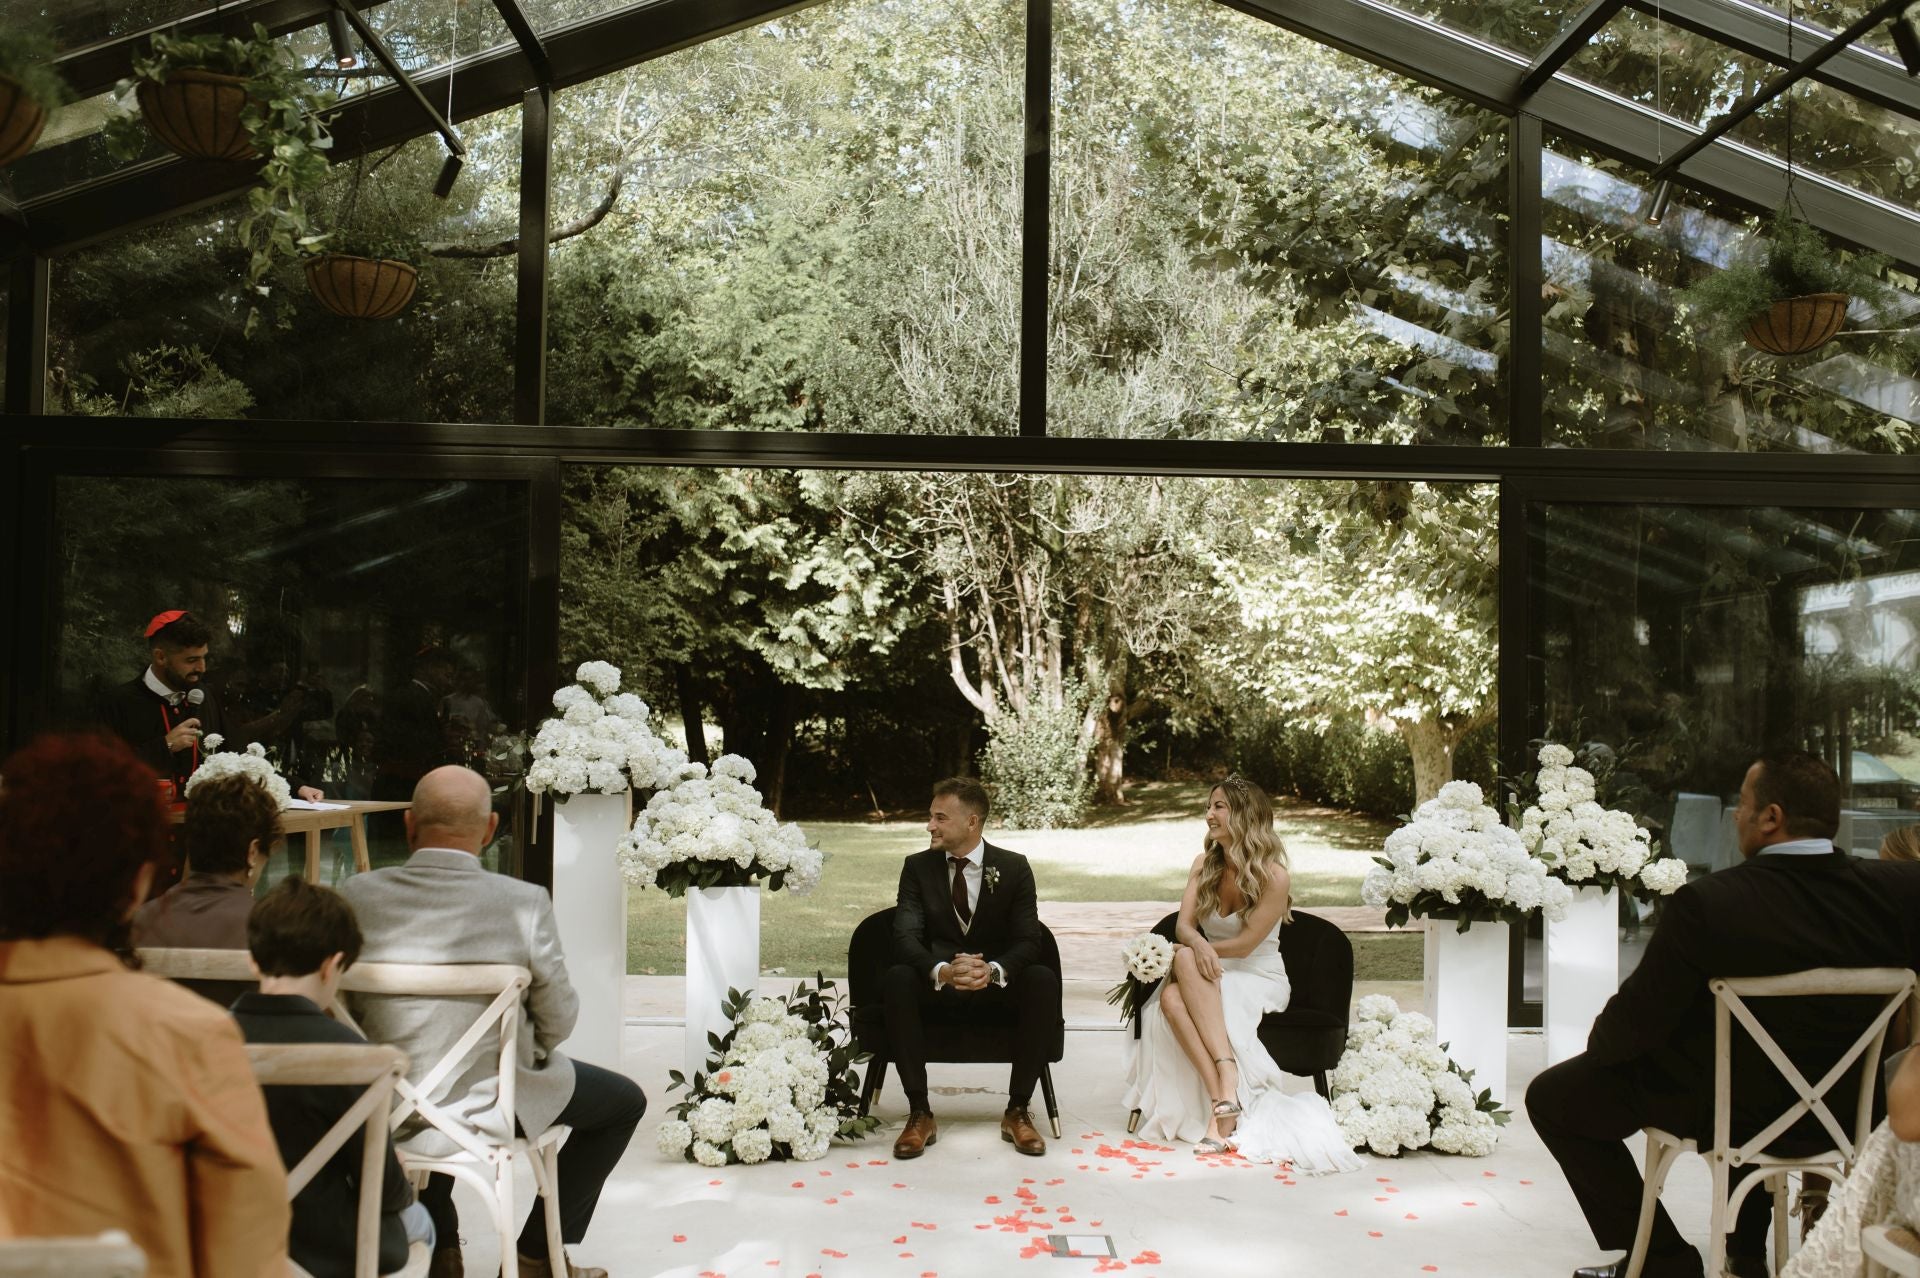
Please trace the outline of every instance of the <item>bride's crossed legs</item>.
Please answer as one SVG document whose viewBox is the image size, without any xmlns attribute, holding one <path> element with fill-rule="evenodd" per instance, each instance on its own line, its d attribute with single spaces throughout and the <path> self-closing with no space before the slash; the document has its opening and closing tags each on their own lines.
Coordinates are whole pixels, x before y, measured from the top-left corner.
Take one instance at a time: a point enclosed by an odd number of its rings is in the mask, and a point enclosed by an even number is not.
<svg viewBox="0 0 1920 1278">
<path fill-rule="evenodd" d="M 1177 1041 L 1195 1068 L 1216 1110 L 1227 1104 L 1237 1105 L 1238 1067 L 1227 1032 L 1219 981 L 1205 978 L 1190 946 L 1177 947 L 1169 974 L 1161 990 L 1161 1008 Z M 1211 1114 L 1206 1138 L 1225 1143 L 1231 1136 L 1238 1112 L 1229 1115 Z"/>
</svg>

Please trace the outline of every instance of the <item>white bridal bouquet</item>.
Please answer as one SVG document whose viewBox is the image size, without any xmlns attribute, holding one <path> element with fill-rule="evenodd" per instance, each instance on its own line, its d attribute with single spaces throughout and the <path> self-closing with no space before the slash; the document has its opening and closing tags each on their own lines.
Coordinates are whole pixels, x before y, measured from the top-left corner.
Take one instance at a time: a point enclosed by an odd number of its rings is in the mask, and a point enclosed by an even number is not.
<svg viewBox="0 0 1920 1278">
<path fill-rule="evenodd" d="M 751 998 L 731 989 L 722 1007 L 733 1026 L 724 1037 L 716 1038 L 707 1071 L 689 1082 L 677 1071 L 671 1071 L 669 1090 L 689 1086 L 688 1094 L 656 1132 L 659 1151 L 710 1167 L 788 1159 L 813 1160 L 824 1157 L 834 1136 L 859 1138 L 879 1126 L 879 1118 L 859 1115 L 859 1083 L 853 1067 L 861 1058 L 832 982 L 817 977 L 813 988 L 800 987 L 788 998 Z"/>
<path fill-rule="evenodd" d="M 748 886 L 762 879 L 772 891 L 787 885 L 802 895 L 817 885 L 823 867 L 824 853 L 808 844 L 799 826 L 779 823 L 752 786 L 756 773 L 751 762 L 738 755 L 724 755 L 709 770 L 689 763 L 680 781 L 654 794 L 616 850 L 626 880 L 643 887 L 664 886 L 672 897 L 682 896 L 688 887 Z"/>
<path fill-rule="evenodd" d="M 1175 946 L 1159 933 L 1149 931 L 1129 942 L 1122 954 L 1128 975 L 1108 991 L 1107 1001 L 1122 1008 L 1122 1021 L 1130 1021 L 1137 1017 L 1154 987 L 1169 973 Z"/>
<path fill-rule="evenodd" d="M 205 780 L 234 775 L 247 775 L 268 792 L 280 808 L 286 809 L 293 800 L 289 784 L 274 768 L 261 744 L 257 742 L 249 744 L 244 752 L 218 752 L 224 738 L 219 734 L 209 734 L 202 739 L 202 761 L 185 783 L 183 795 L 190 796 L 198 784 Z"/>
<path fill-rule="evenodd" d="M 1416 810 L 1411 822 L 1390 834 L 1362 886 L 1363 900 L 1372 907 L 1385 907 L 1388 926 L 1401 926 L 1411 917 L 1454 918 L 1463 933 L 1475 921 L 1523 922 L 1534 910 L 1543 910 L 1549 919 L 1562 919 L 1571 900 L 1571 888 L 1547 873 L 1547 866 L 1531 855 L 1517 832 L 1505 826 L 1474 783 L 1454 780 Z"/>
<path fill-rule="evenodd" d="M 1574 765 L 1574 753 L 1564 745 L 1549 743 L 1540 749 L 1536 801 L 1519 815 L 1520 835 L 1527 849 L 1548 867 L 1549 874 L 1571 885 L 1620 889 L 1643 900 L 1671 893 L 1687 881 L 1687 866 L 1677 858 L 1662 858 L 1648 831 L 1629 812 L 1603 808 L 1596 800 L 1596 782 L 1591 772 Z"/>
<path fill-rule="evenodd" d="M 1453 1062 L 1436 1039 L 1433 1022 L 1421 1013 L 1402 1012 L 1393 998 L 1374 994 L 1358 1001 L 1345 1052 L 1330 1078 L 1331 1106 L 1343 1134 L 1354 1147 L 1388 1157 L 1429 1146 L 1443 1153 L 1484 1156 L 1494 1152 L 1499 1129 L 1511 1115 L 1493 1101 L 1489 1091 L 1474 1092 L 1470 1073 Z"/>
<path fill-rule="evenodd" d="M 542 721 L 530 746 L 531 761 L 526 774 L 527 790 L 537 795 L 550 790 L 563 795 L 586 792 L 618 793 L 627 789 L 658 790 L 683 776 L 690 766 L 686 753 L 665 743 L 651 728 L 649 706 L 637 695 L 619 692 L 622 671 L 607 662 L 589 661 L 576 668 L 576 683 L 555 692 L 552 703 L 561 716 Z"/>
</svg>

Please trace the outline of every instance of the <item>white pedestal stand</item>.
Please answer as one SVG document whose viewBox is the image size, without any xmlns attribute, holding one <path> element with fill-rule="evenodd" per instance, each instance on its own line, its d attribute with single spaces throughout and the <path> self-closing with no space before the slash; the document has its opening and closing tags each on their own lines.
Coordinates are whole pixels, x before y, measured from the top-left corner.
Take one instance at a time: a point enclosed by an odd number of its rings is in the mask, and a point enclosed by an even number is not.
<svg viewBox="0 0 1920 1278">
<path fill-rule="evenodd" d="M 1474 922 L 1468 932 L 1458 932 L 1455 919 L 1427 918 L 1424 949 L 1427 1014 L 1435 1023 L 1438 1041 L 1448 1045 L 1448 1055 L 1463 1068 L 1472 1071 L 1474 1092 L 1489 1088 L 1495 1101 L 1507 1103 L 1509 928 L 1505 923 Z"/>
<path fill-rule="evenodd" d="M 1546 1063 L 1554 1065 L 1584 1050 L 1594 1019 L 1619 985 L 1618 890 L 1576 886 L 1564 921 L 1545 920 L 1544 1006 Z"/>
<path fill-rule="evenodd" d="M 686 1026 L 685 1073 L 690 1081 L 695 1072 L 705 1072 L 710 1052 L 709 1034 L 723 1036 L 730 1026 L 721 1009 L 729 990 L 755 991 L 759 977 L 761 888 L 757 887 L 693 888 L 687 891 L 686 964 Z"/>
<path fill-rule="evenodd" d="M 617 794 L 576 794 L 555 804 L 553 905 L 569 978 L 580 1003 L 575 1030 L 561 1046 L 567 1056 L 619 1071 L 624 1020 L 623 991 L 627 968 L 626 910 L 627 892 L 616 857 L 616 845 L 632 825 L 630 791 Z"/>
</svg>

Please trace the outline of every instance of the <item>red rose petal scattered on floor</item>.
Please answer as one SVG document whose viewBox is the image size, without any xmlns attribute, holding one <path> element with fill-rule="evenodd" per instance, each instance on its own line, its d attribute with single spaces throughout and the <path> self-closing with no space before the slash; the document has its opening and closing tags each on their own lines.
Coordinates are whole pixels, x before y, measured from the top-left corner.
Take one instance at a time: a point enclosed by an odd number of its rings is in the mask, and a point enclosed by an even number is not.
<svg viewBox="0 0 1920 1278">
<path fill-rule="evenodd" d="M 877 1160 L 868 1160 L 867 1165 L 870 1166 L 883 1166 L 887 1165 L 887 1160 L 875 1159 Z"/>
<path fill-rule="evenodd" d="M 1496 1178 L 1497 1173 L 1490 1171 L 1483 1171 L 1483 1177 L 1490 1178 Z"/>
<path fill-rule="evenodd" d="M 991 1224 L 976 1224 L 974 1227 L 978 1230 L 987 1230 L 991 1228 Z"/>
<path fill-rule="evenodd" d="M 1156 1251 L 1147 1250 L 1134 1257 L 1130 1263 L 1138 1265 L 1152 1264 L 1156 1265 L 1162 1263 L 1161 1258 Z"/>
<path fill-rule="evenodd" d="M 837 1205 L 840 1200 L 836 1197 L 830 1197 L 824 1200 L 824 1205 Z"/>
<path fill-rule="evenodd" d="M 1437 1266 L 1429 1264 L 1422 1266 L 1422 1272 L 1438 1272 Z"/>
<path fill-rule="evenodd" d="M 1461 1206 L 1470 1207 L 1477 1207 L 1477 1202 L 1473 1201 L 1463 1201 Z"/>
<path fill-rule="evenodd" d="M 1384 1196 L 1376 1196 L 1374 1201 L 1379 1202 L 1386 1202 L 1390 1200 Z"/>
<path fill-rule="evenodd" d="M 908 1187 L 906 1184 L 896 1182 L 891 1186 L 896 1189 L 904 1189 Z"/>
<path fill-rule="evenodd" d="M 1391 1178 L 1383 1177 L 1376 1177 L 1376 1182 L 1382 1184 L 1391 1184 Z"/>
<path fill-rule="evenodd" d="M 907 1240 L 907 1235 L 901 1235 L 893 1240 L 896 1245 L 904 1244 Z"/>
<path fill-rule="evenodd" d="M 1369 1237 L 1376 1238 L 1380 1238 L 1384 1236 L 1381 1231 L 1369 1231 Z"/>
<path fill-rule="evenodd" d="M 710 1186 L 720 1186 L 723 1182 L 718 1179 L 713 1179 L 708 1182 Z"/>
<path fill-rule="evenodd" d="M 1090 1227 L 1098 1228 L 1103 1224 L 1100 1220 L 1088 1221 Z"/>
<path fill-rule="evenodd" d="M 1074 1148 L 1071 1152 L 1076 1155 L 1084 1155 L 1084 1148 Z"/>
<path fill-rule="evenodd" d="M 906 1259 L 914 1258 L 914 1253 L 908 1251 L 899 1252 L 899 1258 Z"/>
<path fill-rule="evenodd" d="M 910 1221 L 910 1227 L 930 1231 L 938 1230 L 938 1225 L 934 1223 L 928 1222 Z"/>
<path fill-rule="evenodd" d="M 1064 1183 L 1064 1178 L 1052 1178 L 1045 1183 L 1049 1186 L 1056 1186 Z"/>
<path fill-rule="evenodd" d="M 677 1234 L 672 1236 L 672 1241 L 675 1243 L 682 1243 L 686 1242 L 686 1236 L 682 1234 Z"/>
<path fill-rule="evenodd" d="M 1337 1217 L 1346 1217 L 1348 1213 L 1347 1209 L 1342 1209 L 1333 1213 Z"/>
<path fill-rule="evenodd" d="M 858 1162 L 851 1162 L 846 1164 L 846 1168 L 857 1170 L 862 1165 Z"/>
<path fill-rule="evenodd" d="M 1390 1194 L 1394 1194 L 1401 1191 L 1396 1187 L 1388 1186 L 1386 1191 Z"/>
<path fill-rule="evenodd" d="M 848 1253 L 829 1248 L 821 1248 L 821 1254 L 832 1258 L 841 1259 L 847 1258 Z"/>
<path fill-rule="evenodd" d="M 1024 1185 L 1031 1185 L 1037 1182 L 1032 1178 L 1023 1178 L 1021 1183 Z"/>
<path fill-rule="evenodd" d="M 1534 1183 L 1530 1180 L 1522 1179 L 1518 1183 L 1522 1185 L 1531 1185 Z"/>
<path fill-rule="evenodd" d="M 792 1183 L 790 1187 L 798 1189 L 805 1187 L 805 1181 L 797 1181 Z"/>
<path fill-rule="evenodd" d="M 1407 1213 L 1404 1218 L 1408 1220 L 1417 1220 L 1418 1216 L 1413 1213 Z"/>
<path fill-rule="evenodd" d="M 1083 1171 L 1088 1170 L 1089 1165 L 1085 1164 L 1081 1164 L 1077 1166 L 1077 1170 L 1081 1170 Z"/>
<path fill-rule="evenodd" d="M 1002 1200 L 997 1196 L 988 1196 L 983 1199 L 985 1204 L 992 1205 L 998 1205 Z"/>
</svg>

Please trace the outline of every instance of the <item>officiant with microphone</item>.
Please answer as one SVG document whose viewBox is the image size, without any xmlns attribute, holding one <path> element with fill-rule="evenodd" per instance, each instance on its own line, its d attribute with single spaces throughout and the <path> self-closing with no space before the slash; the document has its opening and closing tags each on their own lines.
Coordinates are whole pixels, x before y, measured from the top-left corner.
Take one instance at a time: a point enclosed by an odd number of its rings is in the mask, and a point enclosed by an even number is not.
<svg viewBox="0 0 1920 1278">
<path fill-rule="evenodd" d="M 152 617 L 145 629 L 150 663 L 140 676 L 108 690 L 101 698 L 98 718 L 164 778 L 172 782 L 177 797 L 205 754 L 205 738 L 218 735 L 230 748 L 244 748 L 245 741 L 233 739 L 218 695 L 204 685 L 211 632 L 205 624 L 184 610 L 169 610 Z M 296 785 L 297 797 L 311 801 L 322 799 L 322 791 L 310 785 Z"/>
</svg>

